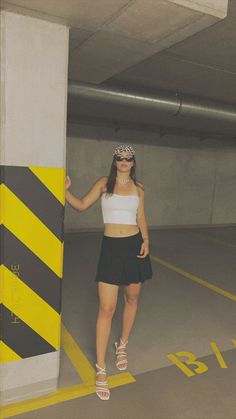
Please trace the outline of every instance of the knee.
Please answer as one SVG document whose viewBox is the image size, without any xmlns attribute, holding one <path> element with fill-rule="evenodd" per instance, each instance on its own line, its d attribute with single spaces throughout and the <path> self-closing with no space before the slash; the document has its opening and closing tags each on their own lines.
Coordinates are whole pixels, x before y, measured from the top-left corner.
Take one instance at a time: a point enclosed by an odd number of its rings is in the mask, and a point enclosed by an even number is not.
<svg viewBox="0 0 236 419">
<path fill-rule="evenodd" d="M 113 305 L 107 304 L 109 305 L 105 304 L 100 304 L 99 309 L 99 314 L 103 316 L 104 317 L 111 318 L 113 315 L 115 311 L 115 306 Z"/>
<path fill-rule="evenodd" d="M 131 294 L 124 294 L 124 298 L 126 303 L 133 305 L 136 305 L 138 302 L 139 294 L 137 293 L 133 293 Z"/>
</svg>

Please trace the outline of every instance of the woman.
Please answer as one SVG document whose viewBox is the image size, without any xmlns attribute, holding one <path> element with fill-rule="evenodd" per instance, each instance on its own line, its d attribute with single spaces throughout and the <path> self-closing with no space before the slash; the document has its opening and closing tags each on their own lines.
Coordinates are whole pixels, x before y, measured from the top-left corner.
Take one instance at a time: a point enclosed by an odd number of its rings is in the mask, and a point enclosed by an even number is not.
<svg viewBox="0 0 236 419">
<path fill-rule="evenodd" d="M 141 285 L 145 280 L 152 277 L 152 268 L 149 255 L 149 242 L 147 225 L 144 210 L 144 189 L 142 184 L 136 181 L 135 168 L 136 170 L 135 149 L 130 145 L 122 144 L 115 148 L 109 176 L 103 176 L 99 178 L 85 196 L 79 199 L 67 190 L 72 185 L 68 175 L 65 179 L 65 197 L 68 203 L 78 210 L 83 211 L 93 204 L 100 196 L 104 226 L 104 234 L 102 240 L 95 281 L 97 282 L 99 301 L 99 307 L 96 324 L 96 355 L 97 359 L 96 366 L 96 393 L 101 400 L 108 400 L 110 396 L 106 374 L 105 355 L 111 327 L 112 318 L 116 308 L 119 286 L 124 284 L 124 301 L 123 320 L 119 343 L 115 342 L 116 365 L 119 370 L 126 370 L 128 365 L 126 347 L 131 329 L 135 318 Z"/>
</svg>

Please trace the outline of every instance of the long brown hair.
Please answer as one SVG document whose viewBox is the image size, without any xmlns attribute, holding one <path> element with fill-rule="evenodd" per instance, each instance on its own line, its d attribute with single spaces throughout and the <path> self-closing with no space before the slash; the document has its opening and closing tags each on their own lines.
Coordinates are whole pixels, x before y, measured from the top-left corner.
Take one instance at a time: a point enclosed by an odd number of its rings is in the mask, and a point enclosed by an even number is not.
<svg viewBox="0 0 236 419">
<path fill-rule="evenodd" d="M 113 160 L 110 169 L 110 173 L 109 173 L 107 182 L 106 186 L 107 190 L 106 193 L 109 194 L 113 194 L 114 187 L 115 187 L 117 172 L 117 168 L 115 164 L 115 157 L 114 155 Z M 135 156 L 133 156 L 134 158 L 133 162 L 134 162 L 133 166 L 131 167 L 130 176 L 136 186 L 142 188 L 143 190 L 142 186 L 137 183 L 136 176 L 136 163 Z"/>
</svg>

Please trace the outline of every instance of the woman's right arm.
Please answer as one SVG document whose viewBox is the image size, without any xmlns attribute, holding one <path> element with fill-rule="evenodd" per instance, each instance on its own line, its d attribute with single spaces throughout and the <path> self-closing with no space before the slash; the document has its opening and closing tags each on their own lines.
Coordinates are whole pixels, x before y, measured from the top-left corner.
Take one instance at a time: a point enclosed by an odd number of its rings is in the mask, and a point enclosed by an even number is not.
<svg viewBox="0 0 236 419">
<path fill-rule="evenodd" d="M 70 180 L 69 176 L 66 176 L 65 181 L 66 190 L 65 191 L 65 198 L 68 203 L 75 209 L 81 211 L 85 210 L 93 204 L 100 197 L 107 180 L 107 176 L 103 176 L 99 178 L 89 190 L 86 195 L 79 199 L 68 190 L 69 187 L 71 183 Z"/>
</svg>

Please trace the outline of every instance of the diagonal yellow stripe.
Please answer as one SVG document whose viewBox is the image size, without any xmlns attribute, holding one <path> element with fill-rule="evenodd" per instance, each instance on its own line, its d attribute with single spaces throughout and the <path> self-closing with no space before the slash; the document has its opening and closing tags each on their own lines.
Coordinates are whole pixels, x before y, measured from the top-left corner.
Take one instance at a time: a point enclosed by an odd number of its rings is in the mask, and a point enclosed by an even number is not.
<svg viewBox="0 0 236 419">
<path fill-rule="evenodd" d="M 60 388 L 48 394 L 16 402 L 1 407 L 1 411 L 0 418 L 5 418 L 22 413 L 23 413 L 59 403 L 65 401 L 95 393 L 95 369 L 90 376 L 90 380 L 83 383 Z M 125 371 L 108 377 L 108 383 L 110 388 L 132 383 L 136 381 L 135 377 L 127 371 Z M 67 349 L 66 354 L 70 353 L 70 359 L 73 359 L 73 365 L 77 363 L 80 359 L 80 354 L 76 361 L 77 353 L 81 351 L 72 337 L 62 323 L 62 331 L 63 339 L 67 341 L 71 339 L 72 347 L 66 343 Z"/>
<path fill-rule="evenodd" d="M 21 359 L 21 358 L 18 354 L 2 341 L 0 341 L 0 362 L 5 362 L 17 360 Z"/>
<path fill-rule="evenodd" d="M 5 266 L 1 264 L 0 269 L 0 276 L 2 279 L 2 286 L 3 290 L 2 297 L 2 301 L 5 306 L 30 327 L 44 339 L 55 348 L 59 350 L 60 344 L 60 338 L 61 316 L 47 303 Z"/>
<path fill-rule="evenodd" d="M 41 408 L 48 406 L 57 404 L 64 401 L 71 400 L 76 398 L 85 396 L 90 394 L 95 393 L 95 387 L 94 383 L 87 383 L 77 384 L 61 388 L 48 394 L 33 398 L 16 402 L 6 405 L 1 406 L 0 418 L 5 418 L 22 413 L 35 410 Z M 109 388 L 112 388 L 123 385 L 135 382 L 135 378 L 128 372 L 125 372 L 117 374 L 108 377 Z"/>
<path fill-rule="evenodd" d="M 40 167 L 37 166 L 29 166 L 29 168 L 34 174 L 50 191 L 64 206 L 65 202 L 65 184 L 64 180 L 65 176 L 65 169 L 63 168 Z"/>
<path fill-rule="evenodd" d="M 186 277 L 218 293 L 219 294 L 224 296 L 234 301 L 236 301 L 236 295 L 221 288 L 217 286 L 212 284 L 205 280 L 195 275 L 185 271 L 182 269 L 158 257 L 150 255 L 150 258 L 159 263 L 176 272 L 180 273 L 181 275 Z"/>
<path fill-rule="evenodd" d="M 2 211 L 2 216 L 0 221 L 21 241 L 49 267 L 60 277 L 62 277 L 63 249 L 64 245 L 42 222 L 39 218 L 35 216 L 33 212 L 9 189 L 3 184 L 0 187 L 0 195 L 4 203 L 4 207 Z"/>
<path fill-rule="evenodd" d="M 75 369 L 79 375 L 83 382 L 87 382 L 93 380 L 95 375 L 95 371 L 94 369 L 73 338 L 62 323 L 61 333 L 62 345 L 65 352 L 67 356 L 70 360 Z"/>
</svg>

